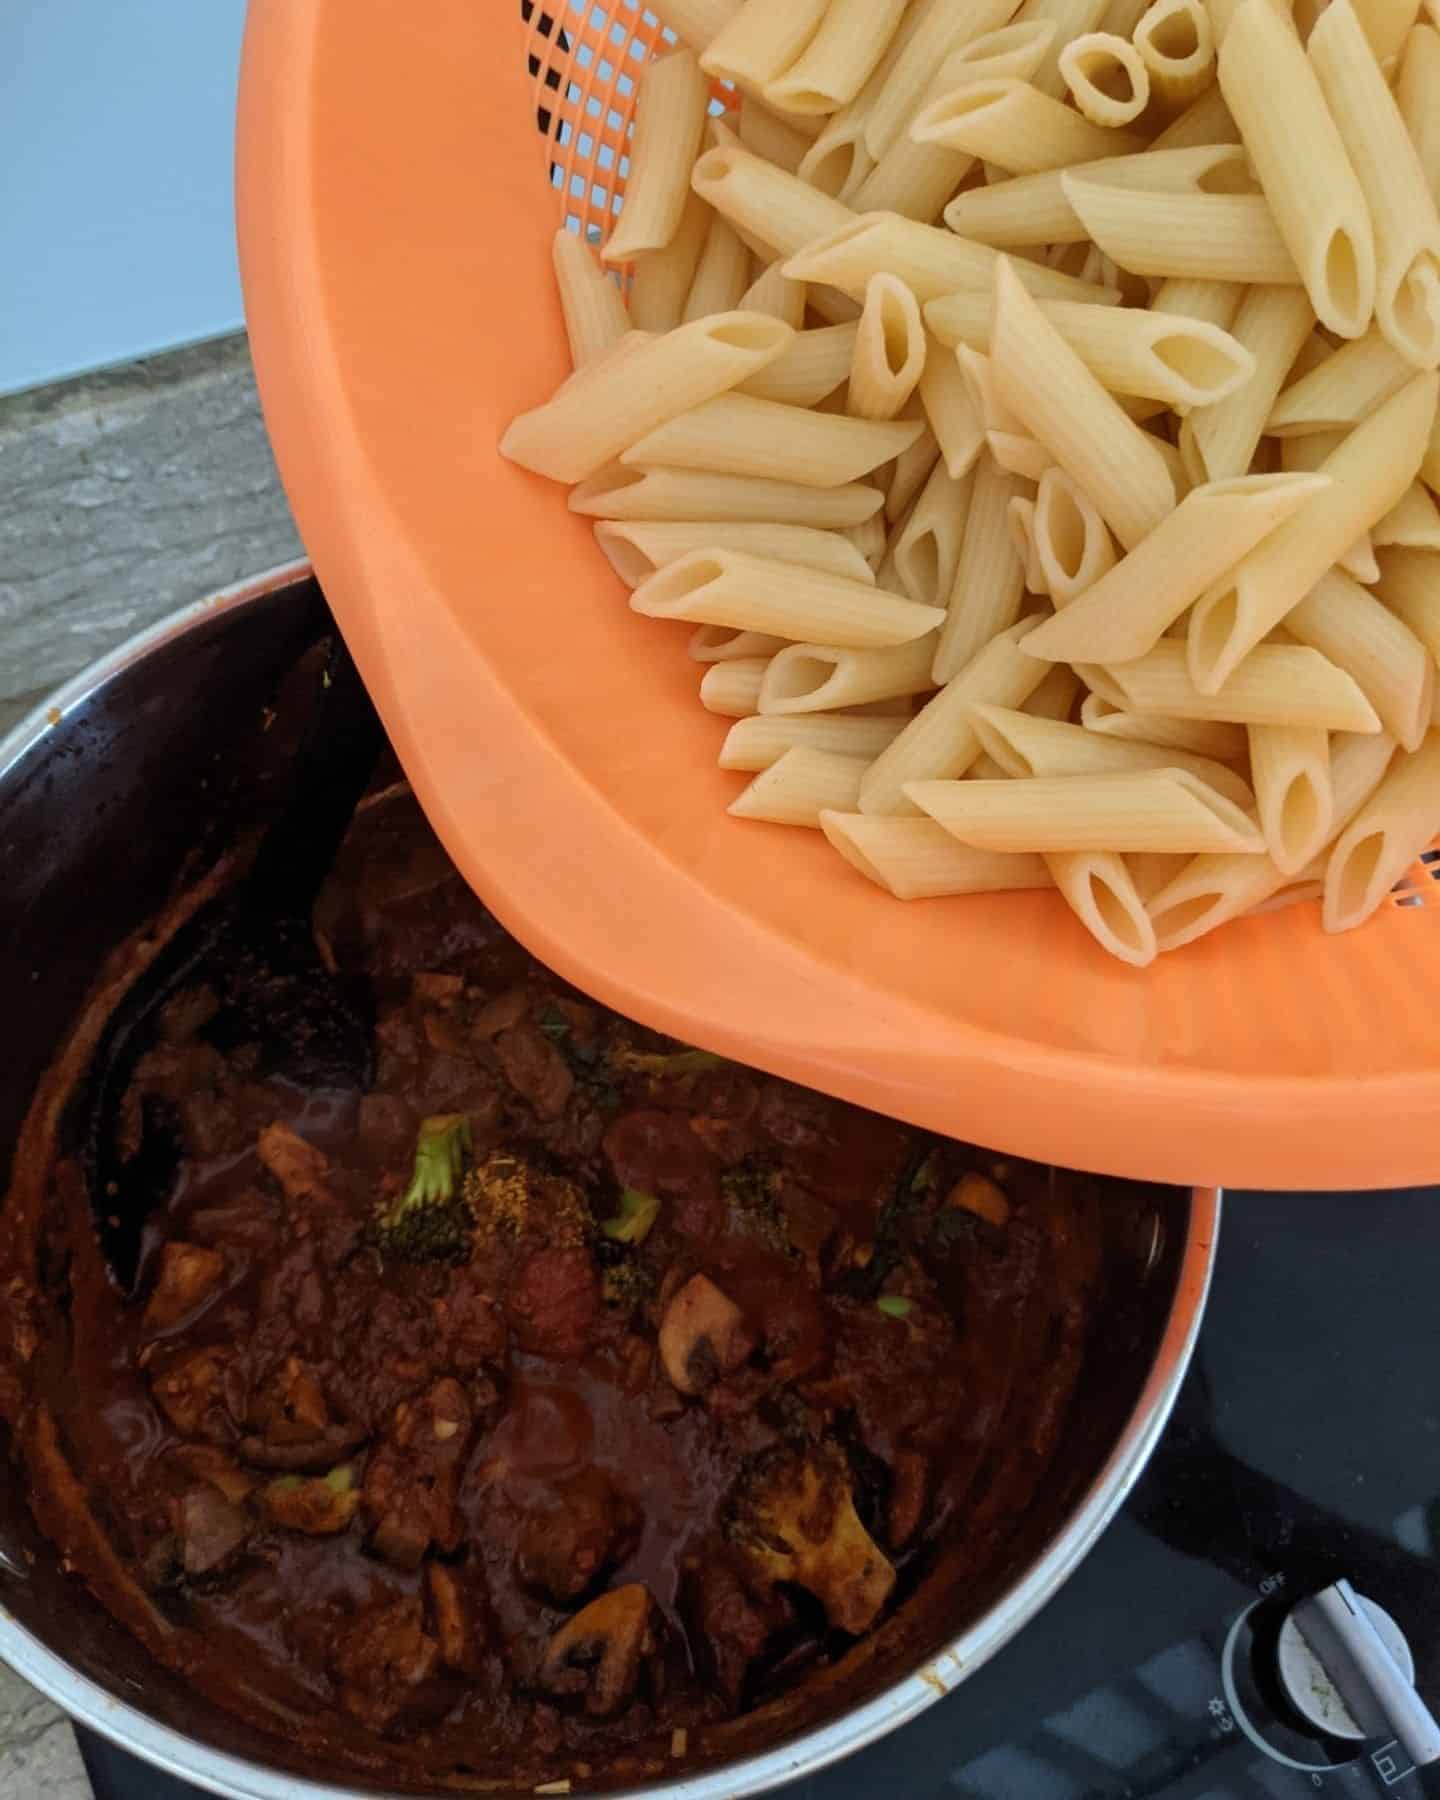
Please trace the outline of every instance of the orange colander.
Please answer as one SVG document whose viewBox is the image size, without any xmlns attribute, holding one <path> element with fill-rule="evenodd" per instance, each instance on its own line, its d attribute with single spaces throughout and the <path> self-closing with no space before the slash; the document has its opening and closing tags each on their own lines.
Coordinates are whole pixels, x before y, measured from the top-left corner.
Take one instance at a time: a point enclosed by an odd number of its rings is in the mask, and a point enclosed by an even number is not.
<svg viewBox="0 0 1440 1800">
<path fill-rule="evenodd" d="M 425 0 L 252 0 L 240 102 L 240 226 L 250 327 L 267 418 L 286 485 L 318 572 L 424 806 L 464 874 L 513 931 L 568 979 L 648 1024 L 854 1100 L 1007 1151 L 1104 1172 L 1183 1183 L 1316 1188 L 1418 1183 L 1440 1174 L 1440 858 L 1419 866 L 1367 928 L 1329 939 L 1313 906 L 1244 921 L 1138 972 L 1106 958 L 1052 893 L 900 904 L 851 873 L 812 835 L 730 820 L 724 810 L 740 780 L 714 765 L 726 723 L 699 710 L 683 630 L 641 622 L 564 493 L 500 460 L 494 446 L 507 420 L 551 391 L 568 368 L 549 243 L 559 218 L 595 237 L 613 221 L 623 189 L 625 135 L 640 66 L 666 33 L 634 0 Z"/>
</svg>

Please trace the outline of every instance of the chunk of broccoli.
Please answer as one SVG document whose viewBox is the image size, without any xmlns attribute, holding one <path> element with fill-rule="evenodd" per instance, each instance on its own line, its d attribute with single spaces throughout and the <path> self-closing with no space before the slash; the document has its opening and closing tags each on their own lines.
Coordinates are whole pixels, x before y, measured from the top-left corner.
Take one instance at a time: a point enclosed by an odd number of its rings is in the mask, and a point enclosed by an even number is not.
<svg viewBox="0 0 1440 1800">
<path fill-rule="evenodd" d="M 660 1202 L 657 1197 L 633 1188 L 627 1188 L 622 1191 L 619 1214 L 601 1222 L 600 1228 L 605 1237 L 618 1244 L 637 1245 L 644 1243 L 659 1216 Z"/>
<path fill-rule="evenodd" d="M 420 1123 L 411 1181 L 402 1194 L 379 1210 L 373 1222 L 372 1237 L 384 1255 L 411 1262 L 454 1262 L 469 1255 L 475 1216 L 460 1180 L 466 1155 L 471 1147 L 470 1122 L 465 1113 L 430 1117 Z"/>
</svg>

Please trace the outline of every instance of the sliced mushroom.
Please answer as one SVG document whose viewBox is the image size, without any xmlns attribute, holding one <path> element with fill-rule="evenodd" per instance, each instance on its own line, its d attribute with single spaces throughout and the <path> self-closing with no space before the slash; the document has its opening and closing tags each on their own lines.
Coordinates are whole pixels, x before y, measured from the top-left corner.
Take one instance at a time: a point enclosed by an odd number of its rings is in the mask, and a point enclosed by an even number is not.
<svg viewBox="0 0 1440 1800">
<path fill-rule="evenodd" d="M 191 1243 L 171 1240 L 161 1248 L 159 1272 L 142 1320 L 145 1332 L 163 1331 L 175 1326 L 211 1298 L 226 1276 L 226 1258 L 217 1250 Z"/>
<path fill-rule="evenodd" d="M 187 1575 L 194 1577 L 216 1573 L 234 1559 L 249 1537 L 253 1528 L 250 1519 L 216 1489 L 208 1486 L 194 1489 L 176 1503 L 176 1520 L 183 1566 Z"/>
<path fill-rule="evenodd" d="M 742 1366 L 755 1347 L 756 1340 L 738 1306 L 702 1273 L 692 1277 L 669 1302 L 659 1330 L 659 1349 L 663 1365 L 673 1385 L 685 1395 L 700 1395 L 724 1375 Z"/>
<path fill-rule="evenodd" d="M 644 1655 L 654 1646 L 650 1627 L 652 1604 L 648 1589 L 638 1582 L 610 1591 L 590 1603 L 558 1630 L 549 1641 L 540 1670 L 540 1685 L 556 1696 L 583 1695 L 586 1713 L 604 1718 L 618 1711 L 635 1689 Z"/>
</svg>

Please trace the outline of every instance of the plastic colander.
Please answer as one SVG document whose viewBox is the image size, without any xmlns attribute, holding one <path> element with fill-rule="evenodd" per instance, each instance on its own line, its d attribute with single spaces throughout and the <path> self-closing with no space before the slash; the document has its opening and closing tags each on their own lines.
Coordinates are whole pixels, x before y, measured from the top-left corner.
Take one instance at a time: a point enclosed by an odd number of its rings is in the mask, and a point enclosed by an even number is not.
<svg viewBox="0 0 1440 1800">
<path fill-rule="evenodd" d="M 729 820 L 724 809 L 740 781 L 714 763 L 727 724 L 700 709 L 684 629 L 640 620 L 562 491 L 500 460 L 494 444 L 511 416 L 549 393 L 568 369 L 549 256 L 557 221 L 598 237 L 619 210 L 636 77 L 666 33 L 634 0 L 556 0 L 550 13 L 508 0 L 252 0 L 242 86 L 239 152 L 241 245 L 251 332 L 267 420 L 303 537 L 417 792 L 458 865 L 507 926 L 559 972 L 608 1003 L 667 1032 L 877 1108 L 1002 1150 L 1104 1172 L 1183 1183 L 1319 1188 L 1418 1183 L 1440 1173 L 1440 860 L 1418 865 L 1378 918 L 1347 937 L 1325 937 L 1313 904 L 1244 922 L 1136 972 L 1105 957 L 1053 893 L 900 904 L 850 872 L 815 834 Z"/>
</svg>

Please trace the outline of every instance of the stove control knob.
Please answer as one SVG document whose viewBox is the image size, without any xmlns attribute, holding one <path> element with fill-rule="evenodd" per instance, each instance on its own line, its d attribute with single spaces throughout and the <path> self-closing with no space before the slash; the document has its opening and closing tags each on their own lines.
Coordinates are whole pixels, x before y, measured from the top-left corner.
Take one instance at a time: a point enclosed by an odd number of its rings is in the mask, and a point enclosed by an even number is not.
<svg viewBox="0 0 1440 1800">
<path fill-rule="evenodd" d="M 1279 1674 L 1288 1699 L 1311 1725 L 1330 1737 L 1354 1741 L 1383 1737 L 1399 1741 L 1417 1768 L 1440 1761 L 1440 1726 L 1416 1690 L 1414 1660 L 1404 1636 L 1390 1615 L 1343 1580 L 1297 1605 L 1282 1625 L 1279 1644 Z"/>
</svg>

